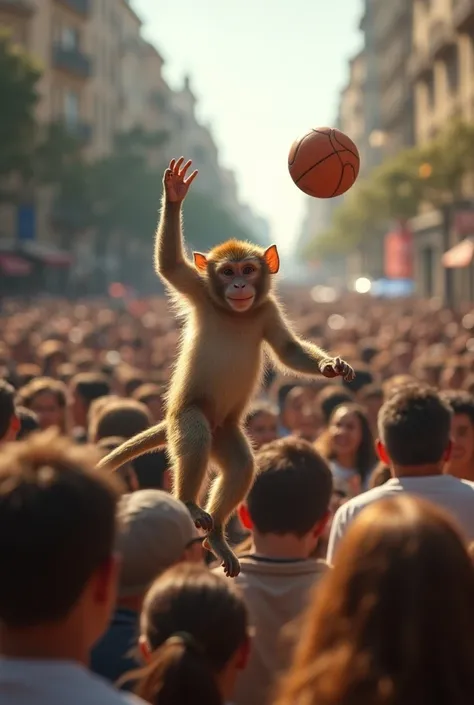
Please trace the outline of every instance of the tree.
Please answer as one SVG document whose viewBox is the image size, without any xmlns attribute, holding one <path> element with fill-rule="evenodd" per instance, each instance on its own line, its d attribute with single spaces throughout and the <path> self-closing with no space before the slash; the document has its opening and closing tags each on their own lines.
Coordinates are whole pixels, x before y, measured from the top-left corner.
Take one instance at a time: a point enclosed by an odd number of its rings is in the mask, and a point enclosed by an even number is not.
<svg viewBox="0 0 474 705">
<path fill-rule="evenodd" d="M 37 83 L 41 74 L 39 67 L 32 60 L 21 48 L 14 44 L 9 34 L 0 30 L 0 94 L 2 98 L 0 125 L 0 180 L 17 173 L 23 176 L 30 176 L 31 158 L 34 148 L 36 134 L 35 109 L 38 100 Z"/>
</svg>

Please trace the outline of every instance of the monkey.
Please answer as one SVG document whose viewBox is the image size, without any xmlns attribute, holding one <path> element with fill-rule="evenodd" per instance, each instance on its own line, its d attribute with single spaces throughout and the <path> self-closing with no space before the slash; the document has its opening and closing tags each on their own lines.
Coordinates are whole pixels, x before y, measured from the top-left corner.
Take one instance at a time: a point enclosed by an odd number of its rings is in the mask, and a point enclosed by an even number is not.
<svg viewBox="0 0 474 705">
<path fill-rule="evenodd" d="M 240 571 L 239 562 L 226 540 L 225 527 L 228 519 L 246 496 L 254 478 L 254 460 L 251 445 L 244 430 L 245 413 L 261 380 L 265 352 L 273 357 L 276 363 L 302 375 L 322 375 L 328 378 L 340 376 L 350 382 L 355 376 L 352 367 L 338 357 L 334 358 L 315 345 L 297 336 L 272 290 L 272 277 L 279 271 L 280 261 L 277 248 L 274 244 L 265 249 L 246 242 L 231 240 L 217 246 L 207 254 L 194 252 L 192 262 L 186 255 L 183 233 L 182 208 L 188 190 L 198 173 L 197 169 L 187 176 L 192 163 L 181 158 L 171 161 L 164 174 L 162 205 L 155 243 L 155 268 L 184 321 L 180 348 L 166 398 L 166 412 L 164 421 L 127 441 L 104 458 L 98 466 L 113 471 L 125 463 L 166 443 L 173 472 L 174 493 L 187 507 L 196 526 L 208 532 L 204 544 L 221 562 L 226 576 L 235 577 Z M 196 502 L 210 462 L 220 470 L 212 484 L 205 512 Z"/>
</svg>

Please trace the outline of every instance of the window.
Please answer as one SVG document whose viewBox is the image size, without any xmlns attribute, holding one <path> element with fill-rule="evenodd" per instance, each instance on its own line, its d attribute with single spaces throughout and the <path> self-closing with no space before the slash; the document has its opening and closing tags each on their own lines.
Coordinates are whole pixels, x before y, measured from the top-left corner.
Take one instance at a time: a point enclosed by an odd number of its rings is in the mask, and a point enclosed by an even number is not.
<svg viewBox="0 0 474 705">
<path fill-rule="evenodd" d="M 71 50 L 74 49 L 78 49 L 79 45 L 79 33 L 76 28 L 66 27 L 62 27 L 61 32 L 61 38 L 60 40 L 62 48 Z"/>
<path fill-rule="evenodd" d="M 459 61 L 458 52 L 457 48 L 448 56 L 446 60 L 446 75 L 447 79 L 448 87 L 451 93 L 456 93 L 458 89 L 459 85 Z"/>
<path fill-rule="evenodd" d="M 79 97 L 78 93 L 74 91 L 69 90 L 64 93 L 64 116 L 67 127 L 76 127 L 79 121 L 79 108 L 80 104 Z"/>
<path fill-rule="evenodd" d="M 427 105 L 429 109 L 433 108 L 435 104 L 435 84 L 434 77 L 433 73 L 431 73 L 426 83 L 427 97 Z"/>
</svg>

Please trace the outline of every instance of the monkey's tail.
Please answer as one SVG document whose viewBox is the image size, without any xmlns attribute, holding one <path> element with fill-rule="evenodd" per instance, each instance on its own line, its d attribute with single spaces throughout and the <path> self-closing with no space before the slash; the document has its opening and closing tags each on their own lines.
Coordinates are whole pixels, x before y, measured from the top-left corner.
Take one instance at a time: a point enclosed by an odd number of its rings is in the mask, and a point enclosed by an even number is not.
<svg viewBox="0 0 474 705">
<path fill-rule="evenodd" d="M 100 469 L 105 469 L 112 472 L 126 463 L 140 456 L 153 451 L 166 443 L 167 424 L 165 420 L 160 423 L 136 435 L 122 444 L 111 452 L 100 461 L 97 467 Z"/>
</svg>

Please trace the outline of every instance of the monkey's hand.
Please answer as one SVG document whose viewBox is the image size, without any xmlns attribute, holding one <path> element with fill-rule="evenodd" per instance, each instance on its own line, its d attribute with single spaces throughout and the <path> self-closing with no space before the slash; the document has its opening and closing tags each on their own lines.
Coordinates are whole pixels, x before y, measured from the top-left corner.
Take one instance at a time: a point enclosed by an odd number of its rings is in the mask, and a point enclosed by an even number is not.
<svg viewBox="0 0 474 705">
<path fill-rule="evenodd" d="M 351 366 L 339 357 L 334 358 L 327 358 L 321 361 L 320 366 L 320 371 L 323 376 L 327 378 L 343 377 L 344 380 L 350 382 L 355 378 L 355 373 Z"/>
<path fill-rule="evenodd" d="M 193 180 L 197 177 L 198 172 L 196 169 L 190 176 L 186 177 L 187 172 L 192 163 L 190 159 L 182 168 L 184 160 L 183 156 L 178 160 L 172 159 L 167 170 L 165 170 L 163 181 L 166 199 L 170 202 L 175 203 L 179 203 L 183 201 Z"/>
</svg>

